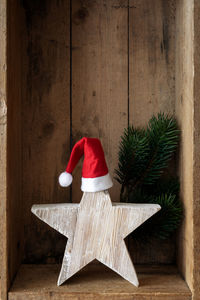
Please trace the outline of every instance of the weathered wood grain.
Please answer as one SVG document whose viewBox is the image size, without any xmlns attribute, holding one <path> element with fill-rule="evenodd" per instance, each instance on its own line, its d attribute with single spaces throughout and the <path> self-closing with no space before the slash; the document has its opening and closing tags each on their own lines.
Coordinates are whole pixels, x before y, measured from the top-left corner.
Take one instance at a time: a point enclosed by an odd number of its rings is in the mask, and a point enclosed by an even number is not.
<svg viewBox="0 0 200 300">
<path fill-rule="evenodd" d="M 200 277 L 200 271 L 199 267 L 200 261 L 200 254 L 199 250 L 200 238 L 199 222 L 200 208 L 199 198 L 200 194 L 199 182 L 200 176 L 200 163 L 199 154 L 200 144 L 199 135 L 200 137 L 199 110 L 199 85 L 200 73 L 199 69 L 200 53 L 200 33 L 199 29 L 200 23 L 199 17 L 200 11 L 200 5 L 199 1 L 190 1 L 186 0 L 182 1 L 177 1 L 177 11 L 176 56 L 176 113 L 178 118 L 182 133 L 180 148 L 179 172 L 181 181 L 181 197 L 183 201 L 184 211 L 184 219 L 178 241 L 178 261 L 179 267 L 189 286 L 193 292 L 193 299 L 198 300 L 200 297 L 200 287 L 199 283 Z"/>
<path fill-rule="evenodd" d="M 35 199 L 40 198 L 43 203 L 50 199 L 54 202 L 59 201 L 63 202 L 69 200 L 69 192 L 57 186 L 57 176 L 65 167 L 70 153 L 69 148 L 69 108 L 70 104 L 69 89 L 72 88 L 72 125 L 73 143 L 84 135 L 100 137 L 104 147 L 108 166 L 112 176 L 117 163 L 118 142 L 123 129 L 128 124 L 128 30 L 132 31 L 132 18 L 138 18 L 130 11 L 130 24 L 128 29 L 128 1 L 72 1 L 72 55 L 71 59 L 72 83 L 71 88 L 69 81 L 69 2 L 67 1 L 63 4 L 54 0 L 50 2 L 32 2 L 27 0 L 23 2 L 25 12 L 27 29 L 24 33 L 27 38 L 24 51 L 28 55 L 23 58 L 24 71 L 23 86 L 27 87 L 23 93 L 23 120 L 26 125 L 23 129 L 23 193 L 25 212 L 25 262 L 44 261 L 44 254 L 48 249 L 49 255 L 48 261 L 58 261 L 61 255 L 65 240 L 57 237 L 56 249 L 53 253 L 51 241 L 56 238 L 54 231 L 49 231 L 49 240 L 46 231 L 39 222 L 35 223 L 30 215 L 29 209 Z M 139 246 L 135 254 L 137 262 L 163 261 L 170 262 L 174 260 L 170 251 L 175 251 L 169 246 L 170 252 L 168 257 L 158 257 L 158 251 L 154 251 L 155 245 L 149 245 L 148 255 L 142 256 Z M 72 196 L 72 200 L 77 203 L 81 197 L 80 185 L 81 171 L 81 164 L 75 169 Z M 162 12 L 161 6 L 154 12 L 159 15 L 159 23 L 164 13 L 170 34 L 173 28 L 172 16 Z M 119 186 L 115 180 L 114 187 L 110 190 L 113 201 L 119 200 Z M 140 67 L 142 63 L 136 55 L 133 63 Z M 150 21 L 155 29 L 158 25 L 151 16 Z M 41 240 L 45 241 L 45 248 L 41 249 L 40 244 Z M 157 65 L 155 60 L 150 66 L 146 65 L 146 69 L 151 68 L 152 64 Z M 136 36 L 134 44 L 139 44 Z M 140 86 L 138 84 L 135 89 L 139 90 Z M 170 35 L 170 45 L 173 43 Z M 129 53 L 131 60 L 133 53 Z M 159 59 L 158 68 L 161 68 Z M 140 102 L 137 98 L 133 101 Z M 130 80 L 130 86 L 134 83 Z M 165 70 L 165 80 L 167 75 Z"/>
<path fill-rule="evenodd" d="M 194 2 L 194 12 L 193 16 L 194 20 L 194 77 L 194 170 L 193 174 L 194 180 L 194 207 L 193 211 L 194 225 L 194 243 L 193 247 L 194 251 L 194 273 L 193 286 L 194 284 L 193 291 L 193 300 L 197 300 L 200 299 L 200 267 L 199 269 L 200 263 L 200 217 L 199 219 L 200 213 L 200 154 L 199 156 L 200 150 L 200 92 L 199 88 L 200 76 L 200 1 L 196 0 Z"/>
<path fill-rule="evenodd" d="M 23 117 L 22 147 L 23 151 L 23 194 L 24 234 L 25 247 L 24 258 L 26 262 L 39 262 L 44 261 L 44 254 L 48 249 L 49 253 L 47 260 L 54 261 L 58 261 L 64 246 L 64 239 L 57 237 L 56 246 L 56 250 L 52 250 L 56 238 L 53 230 L 48 232 L 42 228 L 40 222 L 35 222 L 30 212 L 31 205 L 37 201 L 43 203 L 51 201 L 56 202 L 69 202 L 69 190 L 65 190 L 58 186 L 58 177 L 66 162 L 70 151 L 70 36 L 70 0 L 58 1 L 54 0 L 50 1 L 32 1 L 26 0 L 22 2 L 26 21 L 24 33 L 24 54 L 27 54 L 23 58 Z M 45 243 L 41 248 L 41 241 Z"/>
<path fill-rule="evenodd" d="M 127 42 L 128 36 L 128 25 L 127 20 L 128 14 L 127 5 L 128 1 L 109 0 L 107 1 L 73 0 L 72 3 L 72 126 L 73 142 L 77 141 L 84 136 L 101 138 L 110 174 L 114 176 L 114 170 L 117 166 L 118 143 L 123 130 L 127 126 L 128 118 L 128 95 L 127 91 L 128 79 L 128 46 Z M 82 164 L 80 162 L 74 173 L 74 179 L 72 195 L 73 202 L 79 202 L 81 197 L 80 185 L 81 171 Z M 114 186 L 110 191 L 113 201 L 119 201 L 119 184 L 115 181 Z M 117 7 L 121 5 L 126 7 L 123 10 Z"/>
<path fill-rule="evenodd" d="M 129 29 L 127 1 L 76 1 L 72 0 L 72 33 L 73 37 L 72 50 L 73 96 L 74 142 L 85 133 L 100 137 L 106 149 L 107 163 L 114 170 L 113 152 L 117 153 L 117 143 L 121 128 L 128 123 L 128 87 L 128 57 L 130 70 L 129 77 L 129 96 L 130 122 L 140 126 L 146 123 L 151 114 L 160 110 L 174 112 L 174 31 L 176 27 L 176 111 L 182 131 L 180 168 L 181 182 L 181 194 L 185 209 L 185 221 L 178 241 L 179 249 L 178 253 L 179 267 L 193 291 L 195 300 L 199 299 L 199 167 L 199 48 L 199 0 L 172 1 L 168 0 L 135 1 L 129 0 Z M 25 262 L 46 262 L 45 252 L 49 251 L 47 261 L 54 262 L 60 257 L 65 241 L 52 231 L 44 229 L 41 223 L 34 220 L 30 214 L 30 208 L 35 199 L 45 202 L 52 198 L 52 202 L 69 200 L 69 194 L 57 186 L 57 176 L 66 164 L 69 146 L 69 63 L 69 25 L 69 1 L 7 1 L 12 18 L 6 20 L 6 0 L 1 0 L 0 5 L 1 28 L 0 59 L 1 140 L 0 147 L 0 236 L 2 243 L 0 249 L 0 270 L 1 274 L 0 287 L 2 300 L 6 297 L 6 287 L 16 271 L 21 260 L 23 241 L 25 245 Z M 6 75 L 10 82 L 9 98 L 8 159 L 8 186 L 6 187 Z M 142 255 L 139 246 L 134 256 L 140 261 L 156 259 L 157 248 L 150 249 Z M 6 54 L 6 21 L 12 36 L 10 43 L 11 47 Z M 5 247 L 7 237 L 9 242 L 9 274 L 6 275 L 6 258 Z M 25 294 L 30 299 L 49 297 L 53 294 L 48 291 L 45 295 L 39 296 L 42 291 L 38 289 L 35 295 Z M 22 127 L 23 166 L 21 166 L 20 149 L 20 127 Z M 45 279 L 40 277 L 41 269 L 33 275 L 44 285 Z M 80 192 L 73 189 L 74 200 L 78 201 Z M 9 230 L 6 229 L 6 206 L 8 210 Z M 23 300 L 21 287 L 20 292 L 13 296 Z M 153 297 L 166 297 L 170 295 L 158 295 L 154 289 Z M 24 199 L 21 203 L 20 192 L 22 187 Z M 21 171 L 23 175 L 23 184 L 19 183 Z M 164 247 L 166 251 L 172 253 L 172 249 Z M 176 9 L 176 26 L 173 22 Z M 163 256 L 159 256 L 157 261 L 163 261 Z M 174 297 L 183 299 L 176 292 Z M 22 116 L 20 105 L 20 93 L 22 104 Z M 60 297 L 53 289 L 54 297 Z M 130 46 L 129 57 L 127 53 L 128 49 L 128 41 Z M 22 226 L 24 226 L 25 236 L 21 236 L 23 233 Z M 145 294 L 136 296 L 144 299 Z M 99 115 L 99 110 L 103 111 L 103 116 Z M 52 253 L 52 244 L 56 244 Z M 118 193 L 113 188 L 113 195 Z M 64 292 L 61 297 L 65 298 Z"/>
<path fill-rule="evenodd" d="M 108 191 L 92 193 L 85 192 L 81 200 L 80 204 L 59 204 L 33 205 L 31 211 L 43 221 L 67 237 L 68 241 L 64 255 L 62 266 L 58 280 L 59 286 L 93 260 L 96 259 L 116 272 L 135 286 L 139 285 L 136 273 L 124 241 L 124 238 L 128 235 L 158 211 L 160 210 L 160 206 L 156 204 L 148 204 L 112 203 Z"/>
<path fill-rule="evenodd" d="M 159 1 L 155 0 L 148 1 L 144 0 L 130 0 L 129 3 L 129 123 L 135 126 L 144 126 L 153 115 L 161 111 L 167 113 L 173 114 L 175 109 L 175 24 L 176 2 L 172 0 Z M 129 245 L 130 251 L 134 256 L 137 263 L 154 263 L 152 262 L 173 263 L 175 260 L 175 241 L 173 238 L 166 241 L 159 241 L 155 239 L 147 242 L 134 245 L 134 242 L 129 238 Z M 171 164 L 172 174 L 176 172 L 176 161 Z"/>
<path fill-rule="evenodd" d="M 194 237 L 194 216 L 194 203 L 199 200 L 194 199 L 194 128 L 194 80 L 193 82 L 194 74 L 193 55 L 194 47 L 193 40 L 194 36 L 193 19 L 193 5 L 191 1 L 177 1 L 177 11 L 176 22 L 177 20 L 176 33 L 176 114 L 181 130 L 181 136 L 179 156 L 180 197 L 183 203 L 184 213 L 184 218 L 178 241 L 178 261 L 179 267 L 190 288 L 193 289 L 194 279 L 194 245 L 193 241 Z"/>
<path fill-rule="evenodd" d="M 23 221 L 22 184 L 22 145 L 21 140 L 22 120 L 22 116 L 21 112 L 22 104 L 21 98 L 22 90 L 21 76 L 22 72 L 22 39 L 21 30 L 24 25 L 23 21 L 24 21 L 20 3 L 17 1 L 12 0 L 7 3 L 7 52 L 6 56 L 7 66 L 7 88 L 7 102 L 8 112 L 7 116 L 8 120 L 7 127 L 7 201 L 7 215 L 8 231 L 7 240 L 8 246 L 7 253 L 8 259 L 7 263 L 9 268 L 8 271 L 8 287 L 9 287 L 20 265 L 23 254 Z"/>
<path fill-rule="evenodd" d="M 147 240 L 141 241 L 136 240 L 131 236 L 129 236 L 126 241 L 128 246 L 129 251 L 131 258 L 135 260 L 133 261 L 137 264 L 176 264 L 176 257 L 175 253 L 176 249 L 176 236 L 171 237 L 165 240 L 161 240 L 153 237 L 150 240 L 146 241 Z"/>
<path fill-rule="evenodd" d="M 7 184 L 6 176 L 6 172 L 7 140 L 7 105 L 6 80 L 6 47 L 7 41 L 6 37 L 7 27 L 7 13 L 6 0 L 0 2 L 0 57 L 0 239 L 1 243 L 0 250 L 0 300 L 6 300 L 7 296 L 8 276 L 7 271 L 7 237 L 8 233 L 7 222 L 7 192 L 6 188 Z"/>
<path fill-rule="evenodd" d="M 163 266 L 155 267 L 138 265 L 136 268 L 141 285 L 138 289 L 109 269 L 102 265 L 96 265 L 90 264 L 69 280 L 69 284 L 65 284 L 59 287 L 55 285 L 60 266 L 58 265 L 22 265 L 13 286 L 10 290 L 8 300 L 47 300 L 51 299 L 58 300 L 70 299 L 77 300 L 79 299 L 84 300 L 128 300 L 132 299 L 137 300 L 158 300 L 192 300 L 191 293 L 186 284 L 179 275 L 174 267 L 170 266 Z"/>
<path fill-rule="evenodd" d="M 131 124 L 135 126 L 144 126 L 148 121 L 152 115 L 161 111 L 170 113 L 174 113 L 175 107 L 175 26 L 175 13 L 176 1 L 170 0 L 159 1 L 155 0 L 148 1 L 144 0 L 130 0 L 129 3 L 129 84 L 129 110 L 130 114 L 129 119 Z"/>
</svg>

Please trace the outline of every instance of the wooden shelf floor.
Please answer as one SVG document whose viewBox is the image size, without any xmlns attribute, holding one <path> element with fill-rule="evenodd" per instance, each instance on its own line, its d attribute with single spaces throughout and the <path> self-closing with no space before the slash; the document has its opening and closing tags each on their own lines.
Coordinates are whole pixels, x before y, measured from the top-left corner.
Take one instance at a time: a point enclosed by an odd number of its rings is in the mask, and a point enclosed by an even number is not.
<svg viewBox="0 0 200 300">
<path fill-rule="evenodd" d="M 192 299 L 191 293 L 186 283 L 180 276 L 174 266 L 136 266 L 136 271 L 137 271 L 140 284 L 139 288 L 135 287 L 115 273 L 103 265 L 93 263 L 87 266 L 61 286 L 57 287 L 57 280 L 60 268 L 60 265 L 22 265 L 19 270 L 12 287 L 9 293 L 8 300 L 79 300 L 83 299 L 84 300 L 103 300 L 107 299 L 114 300 L 157 300 L 188 300 Z"/>
</svg>

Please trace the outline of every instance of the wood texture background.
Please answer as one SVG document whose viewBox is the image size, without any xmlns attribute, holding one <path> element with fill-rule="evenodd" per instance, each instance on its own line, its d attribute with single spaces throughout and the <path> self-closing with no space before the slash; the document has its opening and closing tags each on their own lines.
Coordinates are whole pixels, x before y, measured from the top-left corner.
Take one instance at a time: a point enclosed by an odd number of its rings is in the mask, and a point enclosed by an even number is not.
<svg viewBox="0 0 200 300">
<path fill-rule="evenodd" d="M 6 0 L 0 1 L 0 42 L 0 79 L 0 239 L 1 243 L 0 250 L 0 299 L 6 299 L 7 295 L 7 287 L 9 284 L 7 281 L 7 216 L 6 212 L 7 204 L 7 192 L 6 185 L 7 187 L 6 170 L 7 142 L 7 108 L 6 85 L 7 81 L 6 76 L 6 35 L 7 27 L 6 16 L 7 12 L 6 5 Z"/>
<path fill-rule="evenodd" d="M 21 132 L 23 127 L 22 110 L 22 69 L 23 55 L 21 49 L 22 38 L 21 31 L 22 27 L 21 21 L 19 22 L 23 16 L 20 4 L 18 1 L 12 0 L 7 8 L 7 13 L 9 21 L 7 24 L 8 28 L 7 35 L 7 93 L 8 112 L 7 116 L 8 120 L 7 131 L 8 129 L 7 142 L 7 181 L 9 182 L 9 186 L 7 189 L 7 210 L 9 213 L 7 221 L 8 225 L 8 251 L 7 249 L 9 271 L 8 276 L 9 282 L 11 282 L 19 267 L 23 254 L 23 209 L 22 188 L 21 190 L 22 182 L 22 136 Z"/>
<path fill-rule="evenodd" d="M 184 221 L 180 230 L 178 242 L 178 260 L 179 266 L 191 289 L 193 285 L 193 275 L 191 271 L 194 267 L 193 242 L 193 225 L 194 227 L 193 218 L 193 198 L 194 178 L 193 174 L 194 170 L 194 145 L 193 141 L 194 137 L 193 135 L 194 131 L 194 117 L 193 88 L 193 77 L 194 71 L 191 67 L 193 64 L 193 7 L 189 1 L 185 0 L 177 2 L 177 23 L 176 30 L 177 28 L 176 37 L 177 48 L 176 57 L 176 112 L 177 118 L 182 130 L 181 135 L 179 167 L 181 190 L 181 198 L 183 202 L 184 214 Z"/>
<path fill-rule="evenodd" d="M 102 142 L 107 162 L 111 175 L 114 176 L 114 170 L 117 166 L 117 156 L 119 139 L 124 127 L 127 127 L 128 117 L 128 64 L 128 47 L 127 43 L 128 37 L 128 24 L 127 22 L 128 12 L 127 8 L 123 9 L 115 9 L 114 6 L 119 4 L 127 6 L 128 2 L 115 0 L 102 1 L 86 1 L 74 0 L 72 3 L 72 97 L 72 132 L 73 142 L 77 141 L 85 135 L 92 137 L 99 137 Z M 72 200 L 76 202 L 80 202 L 82 193 L 79 187 L 80 183 L 82 163 L 80 163 L 74 174 L 74 181 L 72 193 Z M 110 190 L 112 201 L 117 201 L 119 198 L 119 185 L 115 181 L 115 187 Z"/>
<path fill-rule="evenodd" d="M 194 167 L 193 176 L 194 180 L 193 184 L 194 188 L 193 199 L 193 213 L 194 211 L 193 218 L 194 225 L 193 230 L 193 240 L 194 242 L 193 247 L 193 251 L 195 251 L 191 254 L 195 257 L 193 259 L 194 263 L 192 288 L 193 290 L 193 299 L 198 300 L 200 297 L 200 268 L 199 270 L 200 262 L 200 250 L 199 252 L 200 244 L 200 191 L 200 184 L 199 186 L 200 178 L 200 125 L 200 93 L 199 89 L 200 71 L 200 18 L 200 2 L 197 0 L 195 0 L 193 10 L 194 26 L 193 31 L 194 29 L 193 43 L 194 41 L 194 58 L 193 62 L 194 68 L 194 86 L 193 84 L 194 92 L 194 116 L 194 130 L 193 134 L 194 154 Z"/>
<path fill-rule="evenodd" d="M 200 126 L 199 122 L 200 110 L 200 94 L 199 90 L 200 66 L 200 35 L 199 31 L 200 21 L 200 5 L 199 1 L 192 2 L 188 0 L 177 1 L 177 18 L 176 23 L 177 25 L 176 40 L 176 114 L 182 130 L 180 149 L 179 171 L 181 182 L 181 198 L 183 202 L 184 212 L 184 221 L 181 228 L 178 243 L 178 259 L 179 267 L 187 281 L 189 286 L 193 292 L 193 299 L 196 300 L 200 299 L 200 274 L 199 270 L 200 258 L 199 246 L 200 236 L 199 224 L 200 206 L 200 190 L 199 186 L 200 174 L 200 160 L 199 156 L 200 144 Z"/>
<path fill-rule="evenodd" d="M 70 201 L 70 189 L 63 189 L 59 187 L 58 180 L 59 173 L 63 170 L 70 153 L 70 45 L 69 41 L 70 37 L 70 1 L 34 1 L 24 0 L 22 9 L 25 19 L 23 53 L 25 53 L 23 68 L 23 86 L 25 87 L 23 97 L 23 106 L 22 110 L 24 127 L 22 133 L 23 164 L 22 195 L 24 202 L 23 212 L 24 214 L 24 226 L 25 246 L 24 250 L 26 262 L 43 261 L 49 262 L 56 261 L 60 258 L 65 243 L 63 237 L 58 237 L 54 231 L 41 226 L 40 222 L 35 221 L 30 212 L 30 207 L 31 203 L 66 202 Z"/>
<path fill-rule="evenodd" d="M 99 137 L 103 145 L 109 169 L 112 176 L 117 165 L 117 156 L 120 137 L 128 123 L 136 125 L 145 125 L 152 114 L 162 110 L 174 113 L 174 52 L 175 8 L 173 0 L 161 1 L 152 0 L 147 6 L 145 1 L 133 1 L 105 0 L 93 1 L 89 0 L 57 1 L 38 1 L 24 0 L 22 9 L 25 21 L 23 53 L 27 54 L 23 58 L 23 117 L 22 146 L 23 151 L 22 178 L 22 191 L 24 219 L 25 262 L 57 262 L 61 259 L 64 247 L 64 242 L 63 238 L 34 219 L 30 212 L 31 205 L 35 203 L 79 202 L 82 194 L 80 190 L 81 168 L 81 161 L 74 172 L 74 179 L 72 190 L 60 188 L 57 181 L 58 175 L 66 167 L 70 153 L 70 148 L 76 141 L 84 136 Z M 129 243 L 133 253 L 135 262 L 159 262 L 170 263 L 175 261 L 175 244 L 170 240 L 161 244 L 156 241 L 148 245 L 144 255 L 141 250 L 144 246 Z M 112 201 L 119 201 L 119 184 L 115 181 L 115 185 L 110 191 Z M 166 251 L 160 251 L 164 247 Z"/>
<path fill-rule="evenodd" d="M 144 126 L 152 116 L 152 114 L 156 114 L 161 111 L 172 114 L 175 110 L 175 27 L 176 5 L 176 1 L 167 0 L 161 1 L 154 0 L 150 1 L 142 0 L 130 0 L 129 3 L 129 87 L 129 122 L 137 126 Z"/>
<path fill-rule="evenodd" d="M 117 165 L 117 155 L 119 138 L 127 124 L 144 125 L 152 114 L 162 110 L 176 113 L 182 130 L 180 153 L 179 170 L 181 178 L 181 196 L 184 204 L 185 218 L 178 242 L 178 259 L 180 268 L 194 294 L 194 300 L 198 300 L 200 296 L 199 283 L 199 232 L 199 216 L 200 212 L 199 197 L 199 172 L 200 168 L 199 153 L 199 77 L 200 46 L 199 25 L 200 5 L 198 0 L 142 0 L 106 1 L 78 0 L 10 1 L 1 0 L 0 7 L 1 42 L 0 47 L 0 111 L 1 115 L 0 174 L 0 237 L 4 242 L 0 250 L 1 258 L 0 262 L 1 278 L 0 283 L 1 297 L 6 298 L 6 285 L 16 272 L 22 256 L 25 262 L 57 262 L 61 259 L 65 244 L 63 239 L 31 216 L 30 207 L 35 203 L 80 202 L 80 179 L 81 165 L 77 168 L 72 189 L 61 189 L 57 182 L 58 175 L 66 166 L 70 153 L 71 146 L 84 135 L 100 137 L 104 147 L 109 168 L 112 174 Z M 169 263 L 175 260 L 174 243 L 167 241 L 161 245 L 129 245 L 134 255 L 134 262 L 160 262 Z M 119 187 L 116 183 L 111 192 L 112 201 L 119 201 Z M 8 241 L 9 257 L 7 274 L 6 240 Z M 7 135 L 6 101 L 8 102 L 8 139 Z M 7 160 L 7 180 L 6 177 L 6 156 Z M 9 184 L 6 190 L 6 179 Z M 6 2 L 8 7 L 6 18 Z"/>
</svg>

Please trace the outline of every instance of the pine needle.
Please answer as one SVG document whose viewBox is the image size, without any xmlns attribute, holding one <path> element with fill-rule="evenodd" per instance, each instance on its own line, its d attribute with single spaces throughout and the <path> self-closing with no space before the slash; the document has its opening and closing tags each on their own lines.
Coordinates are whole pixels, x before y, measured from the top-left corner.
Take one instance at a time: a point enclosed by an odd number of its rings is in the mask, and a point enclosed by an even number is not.
<svg viewBox="0 0 200 300">
<path fill-rule="evenodd" d="M 119 149 L 119 157 L 118 168 L 115 172 L 116 176 L 115 178 L 121 185 L 120 201 L 127 202 L 152 203 L 156 203 L 160 204 L 162 208 L 160 212 L 155 215 L 134 232 L 134 234 L 140 236 L 141 231 L 149 236 L 155 236 L 161 238 L 167 238 L 179 225 L 182 215 L 182 210 L 179 199 L 179 183 L 178 178 L 163 178 L 163 173 L 166 172 L 168 165 L 174 154 L 178 145 L 180 132 L 177 125 L 175 118 L 162 113 L 158 113 L 157 117 L 153 116 L 150 120 L 146 129 L 136 128 L 130 126 L 125 130 L 120 142 Z"/>
</svg>

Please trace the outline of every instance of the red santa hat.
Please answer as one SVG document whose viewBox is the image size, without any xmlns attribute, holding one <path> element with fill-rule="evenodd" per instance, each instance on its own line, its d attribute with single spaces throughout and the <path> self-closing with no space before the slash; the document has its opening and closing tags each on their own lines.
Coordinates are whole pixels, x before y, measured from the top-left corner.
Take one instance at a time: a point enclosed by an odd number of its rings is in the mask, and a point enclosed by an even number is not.
<svg viewBox="0 0 200 300">
<path fill-rule="evenodd" d="M 89 138 L 85 137 L 78 141 L 75 145 L 72 150 L 70 158 L 65 172 L 61 173 L 59 177 L 59 182 L 61 186 L 65 187 L 69 186 L 72 182 L 73 178 L 71 174 L 76 166 L 81 157 L 84 155 L 84 160 L 82 170 L 82 181 L 81 190 L 85 192 L 95 192 L 105 190 L 109 188 L 113 185 L 111 178 L 109 174 L 104 155 L 104 152 L 100 140 L 96 138 Z"/>
</svg>

